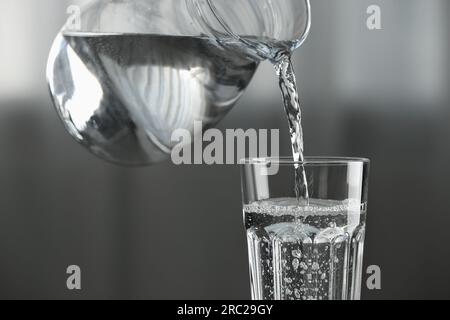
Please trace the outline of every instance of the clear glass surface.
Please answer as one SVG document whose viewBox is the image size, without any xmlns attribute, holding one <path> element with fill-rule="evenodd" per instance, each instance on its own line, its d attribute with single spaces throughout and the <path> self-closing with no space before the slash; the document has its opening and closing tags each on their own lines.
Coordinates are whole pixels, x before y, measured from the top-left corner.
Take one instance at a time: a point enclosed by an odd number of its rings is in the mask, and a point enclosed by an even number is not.
<svg viewBox="0 0 450 320">
<path fill-rule="evenodd" d="M 311 24 L 311 8 L 309 0 L 187 0 L 189 10 L 202 31 L 216 38 L 223 44 L 229 47 L 233 47 L 240 51 L 244 50 L 249 55 L 264 60 L 277 60 L 283 53 L 290 52 L 300 47 L 308 35 Z"/>
<path fill-rule="evenodd" d="M 292 50 L 300 45 L 309 30 L 309 2 L 294 0 L 125 0 L 96 0 L 80 8 L 79 17 L 71 17 L 56 38 L 48 59 L 47 78 L 55 106 L 68 132 L 80 143 L 96 155 L 109 161 L 125 165 L 146 165 L 168 160 L 173 148 L 179 141 L 172 141 L 172 135 L 177 129 L 187 130 L 193 135 L 196 123 L 201 123 L 204 129 L 214 126 L 227 114 L 240 98 L 249 84 L 261 60 L 273 59 L 283 52 Z"/>
<path fill-rule="evenodd" d="M 241 165 L 242 169 L 243 208 L 245 228 L 247 232 L 252 298 L 257 300 L 360 300 L 364 242 L 367 211 L 369 160 L 354 158 L 306 158 L 304 162 L 296 162 L 286 159 L 258 159 L 244 160 Z M 295 192 L 295 165 L 304 167 L 308 183 L 309 199 L 297 199 Z"/>
</svg>

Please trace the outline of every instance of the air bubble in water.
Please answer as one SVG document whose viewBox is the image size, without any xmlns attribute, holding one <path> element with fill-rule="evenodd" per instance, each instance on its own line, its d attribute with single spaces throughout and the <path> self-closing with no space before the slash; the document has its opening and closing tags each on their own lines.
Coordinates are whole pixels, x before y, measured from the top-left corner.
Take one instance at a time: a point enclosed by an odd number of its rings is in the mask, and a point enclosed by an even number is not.
<svg viewBox="0 0 450 320">
<path fill-rule="evenodd" d="M 297 271 L 300 265 L 300 263 L 298 259 L 294 259 L 292 262 L 292 265 L 295 271 Z"/>
<path fill-rule="evenodd" d="M 298 259 L 301 259 L 302 257 L 302 252 L 299 250 L 293 250 L 292 252 L 292 256 L 293 256 Z"/>
</svg>

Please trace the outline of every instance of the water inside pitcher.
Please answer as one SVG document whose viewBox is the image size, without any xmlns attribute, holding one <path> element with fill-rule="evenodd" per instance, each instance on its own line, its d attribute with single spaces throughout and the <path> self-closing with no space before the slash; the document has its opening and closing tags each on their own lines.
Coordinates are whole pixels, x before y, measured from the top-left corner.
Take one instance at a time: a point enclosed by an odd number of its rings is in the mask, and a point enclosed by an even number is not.
<svg viewBox="0 0 450 320">
<path fill-rule="evenodd" d="M 81 9 L 78 19 L 71 19 L 56 37 L 50 53 L 47 70 L 48 82 L 55 106 L 68 132 L 82 145 L 101 158 L 122 165 L 149 165 L 169 159 L 172 148 L 179 142 L 172 139 L 173 132 L 178 129 L 184 129 L 194 134 L 194 123 L 200 121 L 205 129 L 216 125 L 237 102 L 250 82 L 261 60 L 276 60 L 280 53 L 294 49 L 300 45 L 309 30 L 309 2 L 293 0 L 112 0 L 108 1 L 93 1 Z"/>
</svg>

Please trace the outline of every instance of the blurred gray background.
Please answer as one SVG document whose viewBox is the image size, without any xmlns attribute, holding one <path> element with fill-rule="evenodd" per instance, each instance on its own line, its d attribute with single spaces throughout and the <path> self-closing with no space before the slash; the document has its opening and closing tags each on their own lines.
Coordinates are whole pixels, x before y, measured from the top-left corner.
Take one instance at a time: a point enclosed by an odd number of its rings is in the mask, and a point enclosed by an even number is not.
<svg viewBox="0 0 450 320">
<path fill-rule="evenodd" d="M 239 169 L 235 166 L 175 166 L 168 164 L 136 169 L 120 168 L 97 159 L 75 143 L 65 131 L 52 107 L 45 80 L 45 68 L 48 51 L 55 35 L 66 19 L 66 7 L 75 1 L 47 0 L 0 0 L 0 298 L 49 298 L 226 299 L 249 299 L 249 285 L 245 237 L 242 224 Z M 450 96 L 449 92 L 450 60 L 450 2 L 446 0 L 313 0 L 313 27 L 309 39 L 295 55 L 295 65 L 304 103 L 306 150 L 307 155 L 364 156 L 372 159 L 369 215 L 365 259 L 365 265 L 377 264 L 382 267 L 382 291 L 363 291 L 364 299 L 450 299 L 450 204 L 445 201 L 449 193 L 450 167 Z M 276 81 L 270 65 L 265 64 L 260 69 L 246 95 L 222 124 L 221 128 L 280 128 L 282 132 L 282 154 L 290 154 L 287 126 Z M 73 263 L 82 267 L 82 292 L 69 292 L 66 288 L 66 268 Z M 369 31 L 366 27 L 366 8 L 372 4 L 381 5 L 383 30 Z"/>
</svg>

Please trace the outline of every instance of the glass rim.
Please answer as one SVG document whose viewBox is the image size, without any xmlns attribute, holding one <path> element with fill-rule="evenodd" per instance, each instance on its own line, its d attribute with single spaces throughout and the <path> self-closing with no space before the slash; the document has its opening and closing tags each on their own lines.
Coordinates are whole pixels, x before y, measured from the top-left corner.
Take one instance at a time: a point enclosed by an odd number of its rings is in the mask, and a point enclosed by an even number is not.
<svg viewBox="0 0 450 320">
<path fill-rule="evenodd" d="M 240 165 L 266 165 L 270 164 L 283 165 L 341 165 L 347 165 L 353 163 L 370 164 L 370 159 L 366 158 L 352 157 L 338 157 L 316 156 L 309 157 L 305 157 L 305 161 L 294 161 L 292 157 L 277 157 L 255 158 L 245 158 L 240 161 Z"/>
</svg>

